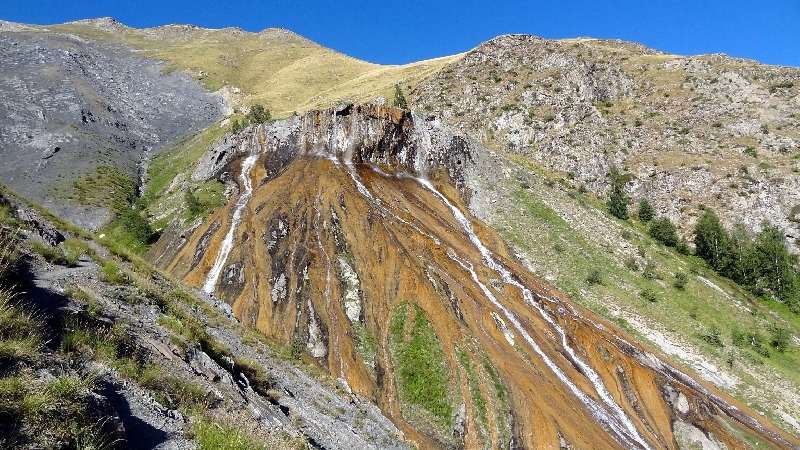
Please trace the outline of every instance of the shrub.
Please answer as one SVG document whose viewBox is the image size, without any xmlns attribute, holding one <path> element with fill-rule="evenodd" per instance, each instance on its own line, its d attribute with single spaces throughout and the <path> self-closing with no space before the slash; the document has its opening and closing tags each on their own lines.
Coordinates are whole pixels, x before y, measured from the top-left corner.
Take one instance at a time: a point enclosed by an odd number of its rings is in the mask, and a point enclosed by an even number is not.
<svg viewBox="0 0 800 450">
<path fill-rule="evenodd" d="M 653 303 L 657 301 L 656 293 L 652 290 L 648 288 L 645 288 L 640 292 L 640 296 L 649 302 Z"/>
<path fill-rule="evenodd" d="M 721 338 L 721 333 L 718 327 L 712 324 L 709 328 L 707 332 L 701 335 L 701 339 L 711 345 L 715 347 L 723 347 L 724 345 Z"/>
<path fill-rule="evenodd" d="M 652 237 L 664 245 L 671 247 L 675 247 L 678 242 L 677 230 L 674 224 L 666 217 L 660 217 L 653 220 L 650 225 L 648 233 Z"/>
<path fill-rule="evenodd" d="M 643 278 L 650 280 L 661 279 L 660 275 L 657 271 L 657 265 L 652 261 L 647 261 L 643 269 Z"/>
<path fill-rule="evenodd" d="M 265 123 L 271 121 L 271 114 L 269 110 L 262 105 L 256 102 L 250 109 L 250 110 L 246 116 L 246 119 L 252 124 L 258 124 Z"/>
<path fill-rule="evenodd" d="M 637 215 L 641 221 L 646 223 L 653 219 L 655 212 L 651 204 L 647 199 L 642 199 L 639 204 Z"/>
<path fill-rule="evenodd" d="M 686 273 L 681 271 L 676 273 L 675 274 L 675 280 L 673 284 L 673 286 L 677 289 L 681 290 L 685 290 L 685 288 L 688 282 L 688 277 Z"/>
<path fill-rule="evenodd" d="M 594 269 L 590 271 L 590 272 L 587 276 L 586 281 L 591 285 L 598 284 L 602 284 L 602 281 L 600 273 L 598 269 Z"/>
<path fill-rule="evenodd" d="M 193 189 L 187 189 L 184 197 L 184 201 L 187 209 L 191 217 L 195 217 L 199 215 L 204 209 L 204 205 L 200 201 L 194 194 Z"/>
<path fill-rule="evenodd" d="M 625 261 L 624 263 L 627 268 L 632 271 L 637 271 L 639 270 L 639 266 L 634 256 L 629 256 Z"/>
<path fill-rule="evenodd" d="M 771 334 L 770 339 L 770 344 L 776 351 L 781 352 L 786 351 L 789 347 L 791 341 L 791 337 L 789 332 L 786 328 L 776 325 L 772 325 L 770 331 Z"/>
</svg>

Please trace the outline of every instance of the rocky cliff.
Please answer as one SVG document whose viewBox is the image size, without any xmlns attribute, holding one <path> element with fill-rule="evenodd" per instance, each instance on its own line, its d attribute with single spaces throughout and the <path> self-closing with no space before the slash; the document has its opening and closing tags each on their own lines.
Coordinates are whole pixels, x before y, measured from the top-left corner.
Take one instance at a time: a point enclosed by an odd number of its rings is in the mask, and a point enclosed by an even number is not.
<svg viewBox="0 0 800 450">
<path fill-rule="evenodd" d="M 98 177 L 98 167 L 113 168 L 138 184 L 151 153 L 187 133 L 200 131 L 221 118 L 225 108 L 223 98 L 207 93 L 204 88 L 183 73 L 163 74 L 164 62 L 139 57 L 131 47 L 89 40 L 75 35 L 43 32 L 39 27 L 22 27 L 4 21 L 0 26 L 0 91 L 3 95 L 0 99 L 0 177 L 3 183 L 30 200 L 42 203 L 59 215 L 87 228 L 98 228 L 110 219 L 108 205 L 90 198 L 103 188 L 88 186 L 85 179 Z"/>
<path fill-rule="evenodd" d="M 618 329 L 581 307 L 520 265 L 494 231 L 469 216 L 466 209 L 482 166 L 491 157 L 482 146 L 451 131 L 433 119 L 379 105 L 355 105 L 296 116 L 273 124 L 250 127 L 211 145 L 192 176 L 200 179 L 218 177 L 238 186 L 238 193 L 201 223 L 184 226 L 175 222 L 147 256 L 173 275 L 228 302 L 239 319 L 278 341 L 292 344 L 356 393 L 373 400 L 420 448 L 685 448 L 747 448 L 743 436 L 750 436 L 775 448 L 798 448 L 800 442 L 773 427 L 743 405 L 662 360 Z"/>
<path fill-rule="evenodd" d="M 647 197 L 660 213 L 683 227 L 683 233 L 689 236 L 701 204 L 714 208 L 728 224 L 743 223 L 749 231 L 756 232 L 765 218 L 784 229 L 792 246 L 800 231 L 795 220 L 800 202 L 800 166 L 797 159 L 800 145 L 800 68 L 768 66 L 719 54 L 683 57 L 659 52 L 634 43 L 586 38 L 555 41 L 524 35 L 505 35 L 481 44 L 459 61 L 413 88 L 412 104 L 500 151 L 524 156 L 576 187 L 583 186 L 602 197 L 610 186 L 606 174 L 613 165 L 624 171 L 629 181 L 626 188 L 635 203 Z"/>
</svg>

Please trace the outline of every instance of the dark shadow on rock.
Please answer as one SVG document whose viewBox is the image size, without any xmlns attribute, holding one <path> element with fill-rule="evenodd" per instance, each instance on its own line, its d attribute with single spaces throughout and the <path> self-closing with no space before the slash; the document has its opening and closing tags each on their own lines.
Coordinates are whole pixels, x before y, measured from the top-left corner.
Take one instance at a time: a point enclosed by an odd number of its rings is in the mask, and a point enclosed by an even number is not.
<svg viewBox="0 0 800 450">
<path fill-rule="evenodd" d="M 119 387 L 109 382 L 103 382 L 99 391 L 100 394 L 106 397 L 110 405 L 117 413 L 121 422 L 124 426 L 127 439 L 127 450 L 150 450 L 169 440 L 169 433 L 157 428 L 134 415 L 127 398 L 121 393 Z"/>
<path fill-rule="evenodd" d="M 53 350 L 58 349 L 61 343 L 63 319 L 70 302 L 69 298 L 45 288 L 37 286 L 36 282 L 37 278 L 33 270 L 31 260 L 27 258 L 22 258 L 15 268 L 16 280 L 12 280 L 17 286 L 16 290 L 20 293 L 17 297 L 22 304 L 36 312 L 44 320 L 46 345 Z"/>
</svg>

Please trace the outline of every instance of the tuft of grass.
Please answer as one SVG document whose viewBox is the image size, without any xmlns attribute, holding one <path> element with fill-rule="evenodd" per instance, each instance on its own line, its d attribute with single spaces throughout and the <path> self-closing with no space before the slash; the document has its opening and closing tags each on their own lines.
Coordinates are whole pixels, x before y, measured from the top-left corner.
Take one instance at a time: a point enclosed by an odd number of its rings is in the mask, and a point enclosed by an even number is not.
<svg viewBox="0 0 800 450">
<path fill-rule="evenodd" d="M 58 247 L 51 246 L 32 239 L 29 242 L 32 251 L 39 255 L 48 262 L 52 264 L 63 265 L 67 265 L 68 261 L 65 256 L 63 251 Z"/>
<path fill-rule="evenodd" d="M 43 322 L 39 317 L 19 306 L 15 301 L 13 290 L 6 288 L 0 288 L 0 363 L 15 359 L 20 360 L 31 360 L 36 356 L 43 344 L 41 332 Z"/>
<path fill-rule="evenodd" d="M 234 425 L 216 422 L 204 416 L 199 416 L 193 426 L 194 437 L 199 450 L 305 450 L 311 447 L 305 437 L 293 438 L 284 433 L 272 432 L 266 435 L 261 434 L 257 435 L 240 429 Z"/>
<path fill-rule="evenodd" d="M 100 272 L 100 276 L 101 280 L 107 282 L 111 284 L 129 284 L 131 281 L 130 277 L 116 264 L 112 262 L 107 262 L 103 264 Z"/>
</svg>

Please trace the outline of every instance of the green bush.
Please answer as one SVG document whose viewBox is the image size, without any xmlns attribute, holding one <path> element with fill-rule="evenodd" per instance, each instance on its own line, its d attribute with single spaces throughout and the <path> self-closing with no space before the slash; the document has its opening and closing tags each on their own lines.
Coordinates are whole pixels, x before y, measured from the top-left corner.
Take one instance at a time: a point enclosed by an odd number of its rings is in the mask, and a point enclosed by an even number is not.
<svg viewBox="0 0 800 450">
<path fill-rule="evenodd" d="M 660 217 L 653 220 L 650 225 L 648 233 L 652 237 L 664 245 L 670 247 L 675 247 L 678 242 L 677 230 L 674 224 L 666 217 Z"/>
<path fill-rule="evenodd" d="M 250 124 L 260 124 L 269 122 L 272 120 L 270 111 L 261 104 L 255 103 L 250 109 L 246 117 Z"/>
<path fill-rule="evenodd" d="M 675 274 L 675 279 L 673 285 L 676 289 L 685 290 L 686 286 L 688 282 L 688 275 L 684 272 L 680 271 Z"/>
<path fill-rule="evenodd" d="M 598 269 L 592 269 L 587 276 L 586 280 L 588 284 L 593 285 L 598 284 L 602 284 L 602 280 L 601 275 Z"/>
<path fill-rule="evenodd" d="M 652 289 L 646 288 L 641 291 L 640 292 L 640 296 L 649 302 L 653 303 L 657 301 L 657 297 L 655 292 Z"/>
<path fill-rule="evenodd" d="M 650 202 L 646 199 L 642 199 L 639 204 L 639 206 L 637 214 L 640 221 L 647 223 L 654 218 L 655 212 Z"/>
<path fill-rule="evenodd" d="M 711 345 L 715 347 L 723 347 L 724 345 L 721 338 L 721 333 L 718 327 L 712 324 L 707 331 L 707 332 L 701 335 L 701 339 Z"/>
<path fill-rule="evenodd" d="M 789 348 L 791 341 L 791 337 L 790 333 L 786 328 L 776 325 L 772 325 L 770 328 L 771 337 L 770 335 L 770 344 L 776 351 L 781 352 L 785 352 Z"/>
</svg>

